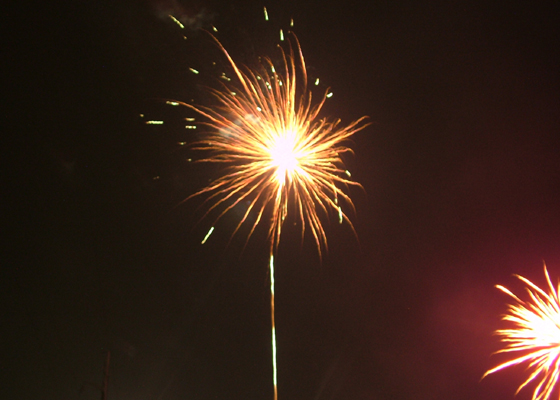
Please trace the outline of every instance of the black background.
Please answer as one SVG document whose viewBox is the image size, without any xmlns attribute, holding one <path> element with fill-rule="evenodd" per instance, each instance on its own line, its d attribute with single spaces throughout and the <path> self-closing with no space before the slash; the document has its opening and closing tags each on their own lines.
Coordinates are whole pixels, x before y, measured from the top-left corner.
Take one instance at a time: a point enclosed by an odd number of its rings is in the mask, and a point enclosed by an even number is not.
<svg viewBox="0 0 560 400">
<path fill-rule="evenodd" d="M 322 114 L 348 123 L 366 114 L 372 124 L 352 138 L 355 156 L 347 158 L 348 168 L 365 190 L 349 189 L 358 212 L 351 215 L 359 240 L 332 215 L 326 225 L 330 249 L 321 262 L 309 237 L 301 245 L 298 230 L 287 225 L 276 259 L 276 297 L 280 399 L 510 399 L 526 375 L 521 366 L 480 380 L 482 374 L 505 358 L 490 355 L 501 346 L 492 332 L 499 328 L 508 298 L 493 287 L 498 282 L 521 294 L 523 286 L 511 275 L 517 272 L 543 287 L 542 262 L 546 261 L 554 282 L 560 274 L 559 152 L 560 148 L 560 21 L 551 4 L 540 2 L 293 1 L 270 4 L 254 1 L 111 1 L 30 5 L 6 11 L 6 60 L 4 190 L 3 314 L 0 397 L 18 399 L 99 399 L 104 357 L 111 350 L 109 399 L 272 399 L 266 226 L 256 232 L 243 250 L 243 234 L 228 240 L 240 214 L 235 210 L 221 221 L 205 246 L 199 243 L 213 221 L 202 220 L 201 201 L 180 202 L 218 174 L 219 169 L 186 161 L 195 155 L 176 143 L 196 138 L 180 121 L 189 111 L 164 105 L 163 99 L 207 101 L 202 86 L 212 79 L 207 65 L 217 50 L 199 28 L 218 27 L 217 36 L 236 59 L 249 64 L 259 55 L 274 56 L 279 27 L 287 28 L 291 17 L 311 74 L 334 92 Z M 168 18 L 169 13 L 188 23 L 184 32 Z M 164 119 L 164 126 L 144 125 L 146 119 Z M 262 5 L 267 5 L 271 21 L 263 21 Z M 529 399 L 532 391 L 524 390 L 517 399 Z M 189 72 L 189 66 L 203 71 L 199 77 Z"/>
</svg>

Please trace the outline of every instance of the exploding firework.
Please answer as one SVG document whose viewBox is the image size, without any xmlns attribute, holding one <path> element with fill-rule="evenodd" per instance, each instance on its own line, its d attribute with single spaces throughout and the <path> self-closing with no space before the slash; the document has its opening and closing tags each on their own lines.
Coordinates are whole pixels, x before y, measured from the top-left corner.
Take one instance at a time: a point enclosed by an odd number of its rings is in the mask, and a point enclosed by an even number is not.
<svg viewBox="0 0 560 400">
<path fill-rule="evenodd" d="M 212 153 L 200 162 L 222 163 L 227 165 L 226 173 L 194 196 L 209 193 L 208 201 L 216 200 L 207 213 L 224 205 L 218 219 L 244 200 L 250 203 L 234 232 L 236 233 L 252 212 L 256 214 L 248 239 L 264 215 L 267 207 L 271 207 L 269 234 L 271 246 L 274 250 L 279 243 L 283 222 L 288 213 L 288 206 L 292 200 L 299 217 L 303 235 L 306 229 L 310 230 L 319 251 L 327 246 L 327 239 L 319 217 L 319 210 L 328 215 L 330 210 L 337 212 L 340 221 L 350 221 L 338 203 L 341 198 L 353 208 L 351 198 L 341 189 L 346 185 L 359 185 L 349 180 L 350 174 L 343 166 L 341 154 L 352 151 L 342 143 L 364 126 L 362 118 L 343 128 L 339 127 L 339 121 L 330 122 L 317 117 L 327 97 L 326 92 L 317 104 L 313 105 L 311 93 L 307 88 L 307 76 L 304 59 L 298 43 L 296 47 L 299 72 L 296 66 L 296 57 L 291 45 L 287 54 L 280 46 L 283 63 L 279 68 L 268 59 L 263 59 L 260 70 L 241 69 L 216 39 L 218 45 L 226 56 L 233 70 L 239 87 L 224 83 L 222 90 L 208 89 L 218 102 L 216 107 L 204 107 L 181 103 L 209 119 L 206 138 L 193 146 L 197 150 L 207 150 Z"/>
<path fill-rule="evenodd" d="M 527 369 L 531 371 L 530 375 L 518 388 L 516 394 L 532 381 L 538 382 L 531 400 L 546 400 L 550 398 L 559 378 L 560 372 L 560 301 L 559 294 L 560 286 L 554 287 L 545 266 L 544 271 L 549 288 L 548 294 L 523 276 L 515 276 L 527 285 L 526 289 L 530 300 L 523 301 L 506 288 L 500 285 L 495 286 L 514 299 L 516 303 L 508 305 L 508 313 L 504 315 L 503 320 L 512 323 L 512 328 L 496 330 L 496 334 L 507 345 L 497 353 L 514 353 L 518 356 L 512 360 L 503 363 L 485 373 L 483 377 L 503 369 L 514 365 L 527 363 Z"/>
<path fill-rule="evenodd" d="M 293 210 L 301 226 L 302 239 L 307 229 L 311 233 L 320 256 L 327 247 L 327 238 L 319 216 L 336 213 L 340 223 L 346 221 L 352 226 L 340 203 L 344 202 L 353 209 L 352 201 L 344 191 L 349 185 L 360 185 L 350 180 L 350 172 L 345 169 L 341 155 L 352 151 L 344 143 L 355 133 L 366 126 L 361 118 L 342 128 L 339 120 L 331 121 L 319 118 L 319 114 L 330 93 L 326 92 L 314 103 L 308 86 L 306 65 L 297 38 L 293 36 L 293 42 L 287 41 L 286 49 L 279 45 L 281 62 L 276 65 L 268 58 L 260 59 L 260 68 L 252 69 L 238 65 L 215 37 L 210 35 L 227 59 L 233 73 L 231 78 L 223 73 L 221 89 L 208 89 L 218 104 L 209 107 L 180 103 L 207 118 L 205 138 L 192 146 L 195 150 L 207 151 L 209 155 L 199 161 L 225 164 L 224 174 L 191 197 L 207 194 L 208 209 L 205 215 L 219 209 L 216 221 L 242 202 L 249 204 L 232 235 L 236 234 L 244 223 L 250 225 L 247 241 L 261 221 L 268 219 L 268 231 L 270 263 L 273 370 L 274 398 L 277 399 L 277 378 L 274 309 L 274 254 L 279 244 L 283 224 L 289 210 Z M 202 242 L 206 241 L 214 228 L 213 226 Z"/>
</svg>

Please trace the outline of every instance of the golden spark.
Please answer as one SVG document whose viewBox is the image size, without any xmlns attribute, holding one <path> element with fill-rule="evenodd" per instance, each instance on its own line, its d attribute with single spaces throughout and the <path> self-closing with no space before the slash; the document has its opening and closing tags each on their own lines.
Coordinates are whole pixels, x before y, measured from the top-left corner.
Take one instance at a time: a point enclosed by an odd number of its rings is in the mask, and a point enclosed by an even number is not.
<svg viewBox="0 0 560 400">
<path fill-rule="evenodd" d="M 512 323 L 512 328 L 496 330 L 496 333 L 507 346 L 500 350 L 496 353 L 513 353 L 517 355 L 514 359 L 503 363 L 485 373 L 483 377 L 508 367 L 520 364 L 527 363 L 527 369 L 531 371 L 530 375 L 517 389 L 516 394 L 532 381 L 538 382 L 532 396 L 532 400 L 546 400 L 550 398 L 557 384 L 560 374 L 560 300 L 559 295 L 560 285 L 555 288 L 552 284 L 545 264 L 544 271 L 549 288 L 548 293 L 543 290 L 522 276 L 514 275 L 527 285 L 526 290 L 529 296 L 529 300 L 523 301 L 506 288 L 500 285 L 495 286 L 514 299 L 516 303 L 508 305 L 508 314 L 503 316 L 503 320 Z"/>
</svg>

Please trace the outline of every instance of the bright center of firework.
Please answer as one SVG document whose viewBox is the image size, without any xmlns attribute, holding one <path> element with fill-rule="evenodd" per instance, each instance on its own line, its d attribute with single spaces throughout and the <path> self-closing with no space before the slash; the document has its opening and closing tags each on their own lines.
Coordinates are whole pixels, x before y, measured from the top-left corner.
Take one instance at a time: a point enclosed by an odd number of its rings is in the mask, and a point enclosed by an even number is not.
<svg viewBox="0 0 560 400">
<path fill-rule="evenodd" d="M 276 179 L 283 183 L 286 177 L 291 177 L 299 164 L 298 159 L 298 155 L 295 148 L 296 140 L 295 134 L 292 132 L 285 132 L 287 133 L 280 134 L 276 136 L 270 150 L 270 155 L 272 160 L 272 164 L 276 169 Z"/>
</svg>

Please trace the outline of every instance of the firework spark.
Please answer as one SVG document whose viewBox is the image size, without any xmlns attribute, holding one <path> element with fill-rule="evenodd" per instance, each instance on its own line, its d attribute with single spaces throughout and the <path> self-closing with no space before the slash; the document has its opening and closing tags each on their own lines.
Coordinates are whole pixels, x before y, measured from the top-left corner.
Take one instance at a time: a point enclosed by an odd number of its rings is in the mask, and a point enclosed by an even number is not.
<svg viewBox="0 0 560 400">
<path fill-rule="evenodd" d="M 497 353 L 514 353 L 520 355 L 512 360 L 503 363 L 485 373 L 483 377 L 508 367 L 519 364 L 528 363 L 527 369 L 531 371 L 530 375 L 518 388 L 516 394 L 532 381 L 538 382 L 532 396 L 532 400 L 546 400 L 550 398 L 560 376 L 560 300 L 559 295 L 560 285 L 555 288 L 552 284 L 545 264 L 544 271 L 549 288 L 548 294 L 524 277 L 516 275 L 516 277 L 527 285 L 526 290 L 531 300 L 526 301 L 522 300 L 505 287 L 498 285 L 496 287 L 514 299 L 515 303 L 508 306 L 508 314 L 504 315 L 503 320 L 513 324 L 512 328 L 496 330 L 496 334 L 507 345 Z"/>
<path fill-rule="evenodd" d="M 342 189 L 350 185 L 360 185 L 349 180 L 350 174 L 344 167 L 341 155 L 352 151 L 343 144 L 352 135 L 366 126 L 362 118 L 344 127 L 339 127 L 340 120 L 330 121 L 317 117 L 324 103 L 331 94 L 326 92 L 316 104 L 312 103 L 312 95 L 307 86 L 307 73 L 304 59 L 299 44 L 294 36 L 296 55 L 289 41 L 287 52 L 279 45 L 282 63 L 275 66 L 270 59 L 262 59 L 260 68 L 256 70 L 238 66 L 217 39 L 212 37 L 228 60 L 237 84 L 227 77 L 220 90 L 208 89 L 218 103 L 213 108 L 180 103 L 202 115 L 209 121 L 204 124 L 209 128 L 204 139 L 192 147 L 197 150 L 209 151 L 209 156 L 199 161 L 226 164 L 225 173 L 208 186 L 192 196 L 208 194 L 206 201 L 212 203 L 205 215 L 216 209 L 221 209 L 216 221 L 241 202 L 248 202 L 248 207 L 232 234 L 235 235 L 251 214 L 255 215 L 247 240 L 261 221 L 270 215 L 269 225 L 272 333 L 274 398 L 277 399 L 276 337 L 274 314 L 274 254 L 279 244 L 283 223 L 289 210 L 294 210 L 301 225 L 302 240 L 306 229 L 310 231 L 320 255 L 327 246 L 327 240 L 319 214 L 329 215 L 332 211 L 337 214 L 340 222 L 346 221 L 353 226 L 339 204 L 341 198 L 353 209 L 352 200 Z M 211 230 L 202 242 L 207 240 Z"/>
</svg>

